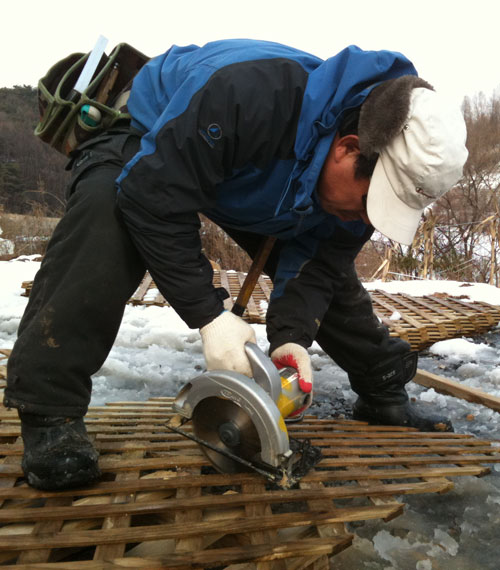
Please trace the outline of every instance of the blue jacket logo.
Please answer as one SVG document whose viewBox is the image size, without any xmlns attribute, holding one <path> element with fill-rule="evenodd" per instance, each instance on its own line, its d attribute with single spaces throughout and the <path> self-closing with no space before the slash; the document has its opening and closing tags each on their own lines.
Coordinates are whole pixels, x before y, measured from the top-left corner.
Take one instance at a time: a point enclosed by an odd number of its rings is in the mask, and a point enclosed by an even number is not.
<svg viewBox="0 0 500 570">
<path fill-rule="evenodd" d="M 211 123 L 206 130 L 201 128 L 197 131 L 207 143 L 210 147 L 214 148 L 215 144 L 214 141 L 221 139 L 222 135 L 222 130 L 220 126 L 216 123 Z"/>
<path fill-rule="evenodd" d="M 215 140 L 219 140 L 222 136 L 222 130 L 220 126 L 216 123 L 213 123 L 208 126 L 207 132 L 211 139 Z"/>
</svg>

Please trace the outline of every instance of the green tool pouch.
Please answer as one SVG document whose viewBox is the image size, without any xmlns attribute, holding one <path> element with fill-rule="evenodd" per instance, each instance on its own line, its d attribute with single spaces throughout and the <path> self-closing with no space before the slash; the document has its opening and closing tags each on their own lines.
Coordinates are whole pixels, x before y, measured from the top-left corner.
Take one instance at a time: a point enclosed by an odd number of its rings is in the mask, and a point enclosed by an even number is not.
<svg viewBox="0 0 500 570">
<path fill-rule="evenodd" d="M 104 54 L 90 83 L 82 93 L 76 92 L 73 88 L 90 54 L 75 53 L 58 62 L 48 72 L 38 83 L 38 99 L 41 119 L 35 130 L 35 135 L 63 154 L 68 155 L 81 143 L 111 127 L 118 121 L 130 119 L 123 96 L 128 90 L 134 77 L 149 58 L 125 43 L 116 46 L 109 56 Z"/>
</svg>

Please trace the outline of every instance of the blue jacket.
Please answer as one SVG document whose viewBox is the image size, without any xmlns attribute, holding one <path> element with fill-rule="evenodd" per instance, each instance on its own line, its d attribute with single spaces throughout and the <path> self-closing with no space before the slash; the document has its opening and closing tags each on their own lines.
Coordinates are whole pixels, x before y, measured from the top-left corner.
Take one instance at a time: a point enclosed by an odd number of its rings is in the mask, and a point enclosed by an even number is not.
<svg viewBox="0 0 500 570">
<path fill-rule="evenodd" d="M 316 195 L 317 180 L 344 111 L 360 106 L 373 87 L 382 81 L 416 72 L 412 64 L 401 54 L 388 51 L 364 51 L 352 45 L 325 61 L 307 53 L 275 43 L 250 40 L 222 40 L 203 46 L 173 47 L 144 66 L 135 79 L 128 104 L 133 126 L 142 133 L 141 149 L 124 168 L 118 180 L 118 204 L 135 242 L 162 293 L 191 327 L 199 327 L 213 319 L 222 309 L 220 297 L 213 288 L 211 270 L 200 251 L 198 211 L 224 227 L 277 237 L 284 242 L 282 258 L 275 279 L 275 297 L 285 295 L 288 281 L 299 274 L 300 268 L 317 254 L 318 248 L 339 231 L 362 242 L 367 229 L 363 222 L 343 222 L 321 210 Z"/>
</svg>

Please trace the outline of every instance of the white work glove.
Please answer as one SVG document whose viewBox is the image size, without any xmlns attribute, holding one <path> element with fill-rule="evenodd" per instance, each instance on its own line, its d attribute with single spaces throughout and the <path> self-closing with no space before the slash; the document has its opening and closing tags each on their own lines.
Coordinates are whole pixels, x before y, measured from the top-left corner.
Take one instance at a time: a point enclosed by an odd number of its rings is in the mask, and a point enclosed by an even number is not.
<svg viewBox="0 0 500 570">
<path fill-rule="evenodd" d="M 242 319 L 229 311 L 223 311 L 218 317 L 200 329 L 203 346 L 203 351 L 208 370 L 219 369 L 236 371 L 249 377 L 253 376 L 251 367 L 244 346 L 246 342 L 256 343 L 255 333 L 252 327 Z"/>
<path fill-rule="evenodd" d="M 291 367 L 298 371 L 299 379 L 299 385 L 302 391 L 306 393 L 312 392 L 313 384 L 313 378 L 311 362 L 308 352 L 304 347 L 295 343 L 287 343 L 280 346 L 273 351 L 270 356 L 272 361 L 278 369 L 286 367 Z"/>
</svg>

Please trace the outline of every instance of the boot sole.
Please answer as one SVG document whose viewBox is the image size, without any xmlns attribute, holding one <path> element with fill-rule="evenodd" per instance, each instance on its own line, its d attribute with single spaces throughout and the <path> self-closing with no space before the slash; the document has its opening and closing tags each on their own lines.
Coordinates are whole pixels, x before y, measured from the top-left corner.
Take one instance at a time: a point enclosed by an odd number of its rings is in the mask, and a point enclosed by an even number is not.
<svg viewBox="0 0 500 570">
<path fill-rule="evenodd" d="M 84 469 L 71 473 L 64 474 L 59 477 L 41 478 L 31 471 L 25 475 L 29 485 L 40 490 L 53 491 L 62 490 L 71 488 L 87 486 L 99 480 L 102 474 L 98 466 L 88 469 Z"/>
</svg>

